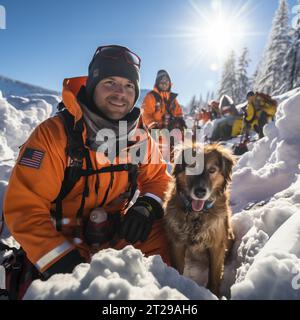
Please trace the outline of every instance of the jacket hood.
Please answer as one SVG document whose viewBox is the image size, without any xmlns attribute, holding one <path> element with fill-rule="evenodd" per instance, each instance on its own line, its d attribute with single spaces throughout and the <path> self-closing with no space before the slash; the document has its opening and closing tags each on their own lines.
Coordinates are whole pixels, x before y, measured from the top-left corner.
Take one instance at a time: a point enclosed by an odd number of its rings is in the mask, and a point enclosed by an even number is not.
<svg viewBox="0 0 300 320">
<path fill-rule="evenodd" d="M 68 78 L 66 78 L 63 82 L 62 100 L 65 106 L 68 110 L 75 118 L 75 122 L 77 122 L 81 118 L 83 114 L 80 106 L 78 101 L 77 100 L 77 95 L 81 87 L 86 85 L 87 76 L 82 76 L 82 77 Z"/>
<path fill-rule="evenodd" d="M 157 88 L 158 91 L 160 91 L 158 86 L 159 84 L 159 83 L 163 77 L 167 77 L 168 78 L 170 82 L 170 86 L 168 91 L 171 91 L 172 83 L 170 75 L 166 70 L 159 70 L 157 73 L 157 74 L 154 87 Z"/>
</svg>

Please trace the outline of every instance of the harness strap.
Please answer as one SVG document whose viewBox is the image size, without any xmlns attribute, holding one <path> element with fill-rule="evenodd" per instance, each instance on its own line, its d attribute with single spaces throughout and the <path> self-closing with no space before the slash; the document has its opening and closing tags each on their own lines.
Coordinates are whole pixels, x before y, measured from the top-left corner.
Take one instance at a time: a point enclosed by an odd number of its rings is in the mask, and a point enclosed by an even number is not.
<svg viewBox="0 0 300 320">
<path fill-rule="evenodd" d="M 89 195 L 89 191 L 88 180 L 89 176 L 87 175 L 86 174 L 85 179 L 84 190 L 83 190 L 81 202 L 80 206 L 76 214 L 76 228 L 75 230 L 76 236 L 80 238 L 82 217 L 85 204 L 85 200 Z M 87 149 L 84 150 L 86 150 L 85 155 L 87 170 L 93 170 L 91 160 L 89 156 L 89 153 Z M 81 173 L 80 176 L 78 177 L 81 177 Z"/>
<path fill-rule="evenodd" d="M 138 186 L 137 182 L 138 170 L 138 166 L 136 165 L 131 165 L 130 169 L 128 171 L 128 180 L 130 183 L 129 189 L 128 192 L 130 189 L 130 194 L 126 205 L 125 208 L 126 210 L 130 204 L 130 203 L 134 196 Z"/>
<path fill-rule="evenodd" d="M 88 176 L 96 174 L 104 173 L 115 172 L 128 171 L 133 170 L 133 167 L 137 167 L 139 165 L 127 164 L 120 164 L 118 165 L 113 165 L 99 169 L 88 169 L 86 170 L 82 169 L 80 173 L 82 177 L 83 176 Z"/>
<path fill-rule="evenodd" d="M 171 113 L 172 109 L 171 106 L 175 100 L 178 94 L 170 92 L 170 97 L 167 101 L 167 99 L 164 99 L 164 102 L 166 106 L 166 112 L 172 116 L 173 116 L 172 111 Z M 160 103 L 162 102 L 162 98 L 159 93 L 155 92 L 157 91 L 152 90 L 150 93 L 153 95 L 156 101 L 156 103 Z"/>
<path fill-rule="evenodd" d="M 83 158 L 89 156 L 86 148 L 85 148 L 82 136 L 83 128 L 83 117 L 76 123 L 74 118 L 64 106 L 61 102 L 57 108 L 60 110 L 59 115 L 62 119 L 64 124 L 65 131 L 67 136 L 67 140 L 66 155 L 70 158 L 70 162 L 69 166 L 65 170 L 64 178 L 60 192 L 56 199 L 54 201 L 56 205 L 55 216 L 56 223 L 56 227 L 57 231 L 62 231 L 62 219 L 63 215 L 62 208 L 62 201 L 73 188 L 81 176 L 81 172 L 83 164 Z"/>
</svg>

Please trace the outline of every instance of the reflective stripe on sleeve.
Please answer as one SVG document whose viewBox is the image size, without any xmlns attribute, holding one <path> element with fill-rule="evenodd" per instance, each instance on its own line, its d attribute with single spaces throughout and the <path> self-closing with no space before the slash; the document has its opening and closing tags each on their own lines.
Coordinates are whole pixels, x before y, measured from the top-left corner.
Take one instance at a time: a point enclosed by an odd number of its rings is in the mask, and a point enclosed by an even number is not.
<svg viewBox="0 0 300 320">
<path fill-rule="evenodd" d="M 46 266 L 52 262 L 54 260 L 65 252 L 69 250 L 74 247 L 70 244 L 70 243 L 66 241 L 52 250 L 46 254 L 35 263 L 35 266 L 40 270 L 41 270 Z"/>
</svg>

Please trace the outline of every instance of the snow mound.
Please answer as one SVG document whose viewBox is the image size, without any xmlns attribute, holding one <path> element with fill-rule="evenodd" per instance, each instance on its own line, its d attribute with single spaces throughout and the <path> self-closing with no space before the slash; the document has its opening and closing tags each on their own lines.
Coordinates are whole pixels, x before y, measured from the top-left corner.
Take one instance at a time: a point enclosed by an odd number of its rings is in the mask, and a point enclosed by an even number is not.
<svg viewBox="0 0 300 320">
<path fill-rule="evenodd" d="M 44 282 L 37 280 L 32 283 L 25 296 L 24 299 L 81 299 L 108 300 L 155 299 L 176 299 L 180 300 L 191 299 L 215 299 L 217 298 L 206 289 L 198 286 L 191 280 L 179 275 L 177 271 L 165 265 L 162 261 L 160 256 L 144 257 L 140 250 L 136 250 L 131 246 L 127 246 L 122 250 L 106 249 L 94 255 L 90 264 L 84 263 L 76 267 L 72 274 L 58 274 L 51 277 L 48 281 Z"/>
<path fill-rule="evenodd" d="M 4 146 L 8 146 L 14 153 L 16 155 L 19 146 L 23 144 L 27 139 L 32 131 L 39 123 L 43 121 L 49 117 L 52 111 L 51 107 L 48 103 L 43 100 L 32 101 L 26 110 L 19 110 L 9 103 L 8 103 L 6 99 L 0 96 L 0 135 Z M 8 157 L 8 158 L 12 155 L 10 150 L 2 151 L 0 149 L 1 158 Z M 5 144 L 4 138 L 7 142 Z"/>
<path fill-rule="evenodd" d="M 239 280 L 231 287 L 232 299 L 300 299 L 300 238 L 300 208 L 299 210 L 278 228 L 269 240 L 267 234 L 262 232 L 257 233 L 253 232 L 254 237 L 260 234 L 261 240 L 258 236 L 255 240 L 257 246 L 264 246 L 255 257 L 254 261 L 250 267 L 243 280 Z"/>
</svg>

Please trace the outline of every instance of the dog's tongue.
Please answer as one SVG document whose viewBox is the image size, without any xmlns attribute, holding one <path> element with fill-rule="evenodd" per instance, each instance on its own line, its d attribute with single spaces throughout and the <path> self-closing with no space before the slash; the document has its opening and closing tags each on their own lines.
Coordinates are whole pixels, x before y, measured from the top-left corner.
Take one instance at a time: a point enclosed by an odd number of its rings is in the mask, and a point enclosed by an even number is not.
<svg viewBox="0 0 300 320">
<path fill-rule="evenodd" d="M 203 209 L 205 201 L 203 200 L 192 200 L 192 207 L 193 211 L 198 212 L 196 211 L 201 211 Z"/>
</svg>

